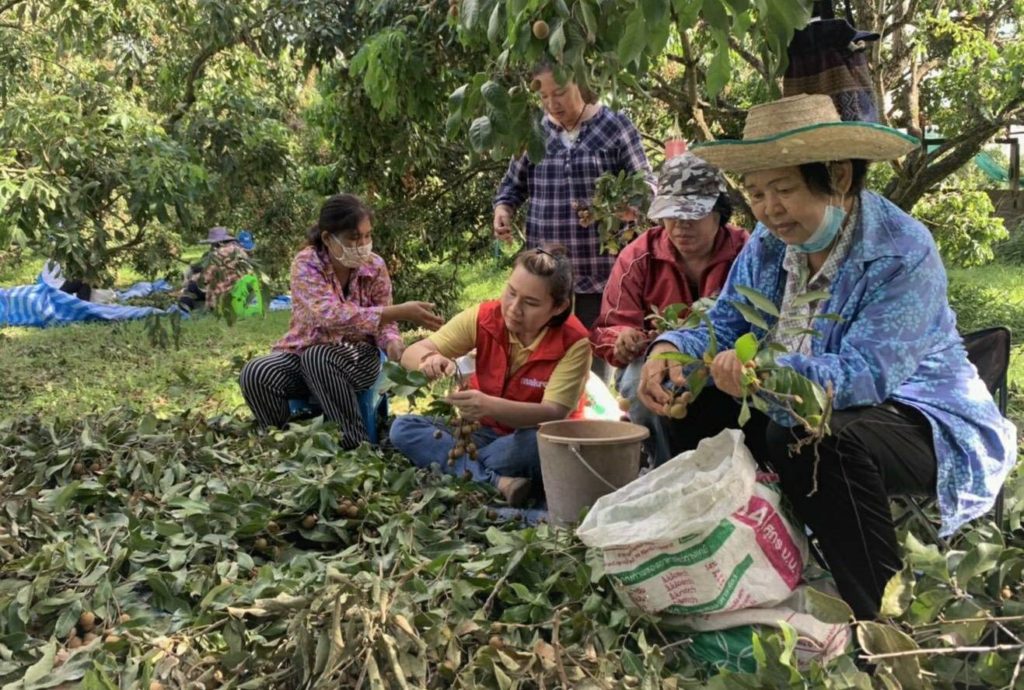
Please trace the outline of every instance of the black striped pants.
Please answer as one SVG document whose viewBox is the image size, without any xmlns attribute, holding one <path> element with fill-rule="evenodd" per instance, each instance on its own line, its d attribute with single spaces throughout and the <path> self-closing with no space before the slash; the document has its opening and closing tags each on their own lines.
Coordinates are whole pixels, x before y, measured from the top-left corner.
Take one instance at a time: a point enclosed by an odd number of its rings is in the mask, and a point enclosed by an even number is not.
<svg viewBox="0 0 1024 690">
<path fill-rule="evenodd" d="M 359 410 L 356 393 L 370 388 L 377 379 L 381 368 L 378 350 L 374 344 L 365 342 L 312 346 L 300 353 L 278 352 L 251 360 L 243 368 L 240 375 L 240 385 L 244 398 L 262 427 L 283 427 L 290 418 L 289 399 L 306 399 L 312 394 L 321 405 L 325 418 L 338 424 L 342 431 L 342 446 L 353 449 L 368 438 Z"/>
</svg>

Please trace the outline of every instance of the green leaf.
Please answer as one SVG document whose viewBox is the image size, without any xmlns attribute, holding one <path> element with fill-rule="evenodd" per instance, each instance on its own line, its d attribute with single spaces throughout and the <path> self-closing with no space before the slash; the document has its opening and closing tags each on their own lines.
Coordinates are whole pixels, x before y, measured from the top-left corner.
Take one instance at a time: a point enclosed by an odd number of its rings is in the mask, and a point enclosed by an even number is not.
<svg viewBox="0 0 1024 690">
<path fill-rule="evenodd" d="M 913 598 L 914 594 L 915 578 L 909 568 L 903 568 L 890 579 L 885 588 L 880 609 L 881 616 L 896 617 L 903 615 Z"/>
<path fill-rule="evenodd" d="M 707 367 L 699 366 L 687 376 L 687 387 L 695 400 L 698 397 L 705 387 L 709 378 Z"/>
<path fill-rule="evenodd" d="M 702 4 L 701 0 L 673 0 L 672 5 L 676 15 L 677 26 L 681 31 L 692 28 L 697 22 L 701 9 Z"/>
<path fill-rule="evenodd" d="M 617 52 L 621 64 L 627 67 L 630 63 L 638 62 L 646 44 L 646 27 L 642 8 L 638 5 L 629 15 L 626 20 L 625 30 L 618 44 Z"/>
<path fill-rule="evenodd" d="M 915 641 L 906 634 L 894 627 L 870 621 L 860 621 L 857 627 L 857 638 L 863 650 L 869 654 L 883 654 L 916 650 L 918 646 Z M 921 672 L 919 660 L 915 655 L 878 660 L 880 665 L 890 665 L 894 674 L 904 687 L 919 687 Z"/>
<path fill-rule="evenodd" d="M 708 67 L 705 84 L 709 97 L 714 98 L 718 96 L 728 82 L 731 74 L 731 58 L 729 45 L 725 36 L 716 36 L 717 48 Z"/>
<path fill-rule="evenodd" d="M 778 310 L 775 304 L 769 299 L 759 292 L 751 288 L 744 286 L 736 286 L 736 290 L 750 301 L 756 308 L 765 313 L 775 317 L 779 316 Z"/>
<path fill-rule="evenodd" d="M 739 426 L 742 427 L 749 421 L 751 414 L 748 400 L 748 396 L 744 396 L 741 406 L 737 421 Z"/>
<path fill-rule="evenodd" d="M 809 586 L 805 590 L 805 599 L 808 613 L 823 622 L 831 624 L 848 624 L 855 618 L 852 609 L 840 598 L 830 595 Z"/>
<path fill-rule="evenodd" d="M 721 0 L 703 0 L 702 5 L 702 13 L 704 18 L 708 25 L 716 35 L 716 39 L 723 38 L 729 34 L 731 21 Z"/>
<path fill-rule="evenodd" d="M 481 0 L 461 0 L 461 5 L 459 14 L 459 18 L 463 26 L 468 30 L 474 29 L 481 20 Z"/>
<path fill-rule="evenodd" d="M 683 365 L 688 365 L 701 362 L 701 360 L 688 354 L 680 352 L 664 352 L 651 356 L 651 359 L 655 359 L 666 360 Z"/>
<path fill-rule="evenodd" d="M 496 110 L 505 111 L 508 107 L 508 96 L 506 90 L 499 84 L 493 80 L 489 80 L 482 85 L 481 92 L 486 103 Z"/>
<path fill-rule="evenodd" d="M 812 290 L 799 295 L 794 298 L 793 303 L 796 307 L 826 299 L 831 295 L 827 290 Z"/>
<path fill-rule="evenodd" d="M 595 42 L 598 30 L 598 24 L 597 19 L 591 4 L 591 0 L 580 0 L 579 5 L 586 33 L 586 41 L 591 44 Z"/>
<path fill-rule="evenodd" d="M 953 602 L 942 611 L 942 618 L 948 621 L 970 621 L 966 622 L 947 623 L 941 626 L 942 636 L 945 641 L 952 646 L 970 646 L 978 643 L 987 630 L 989 612 L 976 601 L 969 599 L 961 599 Z"/>
<path fill-rule="evenodd" d="M 449 97 L 449 109 L 453 112 L 461 112 L 464 101 L 467 88 L 465 84 L 456 89 Z"/>
<path fill-rule="evenodd" d="M 769 327 L 766 321 L 759 312 L 748 304 L 738 301 L 732 301 L 731 303 L 741 314 L 746 321 L 751 324 L 759 327 L 767 331 Z"/>
<path fill-rule="evenodd" d="M 51 639 L 42 649 L 43 653 L 39 660 L 27 669 L 22 681 L 25 687 L 31 687 L 48 675 L 53 669 L 56 650 L 56 642 Z"/>
<path fill-rule="evenodd" d="M 504 7 L 504 3 L 498 1 L 493 9 L 488 22 L 487 35 L 488 41 L 495 46 L 502 42 L 502 32 L 505 28 L 502 13 Z"/>
<path fill-rule="evenodd" d="M 669 0 L 641 0 L 641 6 L 643 10 L 644 18 L 649 26 L 658 26 L 663 24 L 667 24 L 667 16 L 670 9 L 670 5 Z"/>
<path fill-rule="evenodd" d="M 562 59 L 566 43 L 566 39 L 563 22 L 559 22 L 552 30 L 549 37 L 548 45 L 550 53 L 560 62 Z"/>
<path fill-rule="evenodd" d="M 1003 550 L 1002 545 L 990 543 L 981 543 L 971 548 L 956 569 L 955 576 L 963 588 L 977 576 L 986 573 L 997 565 Z"/>
<path fill-rule="evenodd" d="M 742 363 L 746 363 L 753 360 L 757 353 L 759 345 L 757 337 L 752 333 L 746 333 L 737 340 L 734 347 L 737 356 Z"/>
</svg>

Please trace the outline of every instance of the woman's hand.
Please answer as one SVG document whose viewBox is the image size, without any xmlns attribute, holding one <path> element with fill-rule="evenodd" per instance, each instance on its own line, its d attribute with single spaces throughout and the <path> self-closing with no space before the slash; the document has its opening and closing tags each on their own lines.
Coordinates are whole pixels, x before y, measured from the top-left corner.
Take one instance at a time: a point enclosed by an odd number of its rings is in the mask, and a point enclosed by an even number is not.
<svg viewBox="0 0 1024 690">
<path fill-rule="evenodd" d="M 398 313 L 396 320 L 400 320 L 414 323 L 430 330 L 436 330 L 444 324 L 443 318 L 434 312 L 435 305 L 431 303 L 419 301 L 409 301 L 396 306 Z"/>
<path fill-rule="evenodd" d="M 500 204 L 494 208 L 493 227 L 495 237 L 509 244 L 514 241 L 511 224 L 513 212 L 512 208 L 504 204 Z"/>
<path fill-rule="evenodd" d="M 651 350 L 641 370 L 637 392 L 637 397 L 643 405 L 656 414 L 666 415 L 674 397 L 663 385 L 666 378 L 681 388 L 687 384 L 681 365 L 662 359 L 658 359 L 654 356 L 666 352 L 679 352 L 672 344 L 663 342 L 655 345 Z"/>
<path fill-rule="evenodd" d="M 405 350 L 405 344 L 400 340 L 392 340 L 387 345 L 385 349 L 388 359 L 388 360 L 396 363 L 400 363 Z"/>
<path fill-rule="evenodd" d="M 727 350 L 718 353 L 713 360 L 709 368 L 716 388 L 724 393 L 736 397 L 743 397 L 743 378 L 744 366 L 736 354 L 735 350 Z"/>
<path fill-rule="evenodd" d="M 633 328 L 627 328 L 618 334 L 614 346 L 614 353 L 617 360 L 627 364 L 633 361 L 646 346 L 650 339 L 650 336 L 640 330 Z"/>
<path fill-rule="evenodd" d="M 483 417 L 492 416 L 491 405 L 492 397 L 475 389 L 470 389 L 453 393 L 447 399 L 458 409 L 462 418 L 471 421 L 477 421 Z"/>
<path fill-rule="evenodd" d="M 433 380 L 446 376 L 454 375 L 457 369 L 456 363 L 452 360 L 444 356 L 437 352 L 429 352 L 421 361 L 419 365 L 419 371 L 426 375 L 428 379 Z"/>
</svg>

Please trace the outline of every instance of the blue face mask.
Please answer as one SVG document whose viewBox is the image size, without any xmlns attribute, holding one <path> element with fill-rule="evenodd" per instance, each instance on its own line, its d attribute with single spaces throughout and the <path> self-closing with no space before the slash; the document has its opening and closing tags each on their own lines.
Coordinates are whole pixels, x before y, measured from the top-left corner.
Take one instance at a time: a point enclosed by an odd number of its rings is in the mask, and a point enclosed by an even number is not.
<svg viewBox="0 0 1024 690">
<path fill-rule="evenodd" d="M 798 253 L 814 253 L 822 251 L 831 246 L 843 225 L 847 214 L 843 207 L 829 204 L 826 208 L 822 221 L 809 239 L 803 243 L 791 245 Z"/>
</svg>

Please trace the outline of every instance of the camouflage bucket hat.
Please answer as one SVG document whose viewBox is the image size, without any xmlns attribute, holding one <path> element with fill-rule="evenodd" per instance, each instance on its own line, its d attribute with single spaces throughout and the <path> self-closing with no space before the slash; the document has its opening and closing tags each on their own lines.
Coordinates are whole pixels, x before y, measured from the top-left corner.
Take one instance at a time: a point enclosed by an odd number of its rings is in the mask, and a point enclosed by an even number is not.
<svg viewBox="0 0 1024 690">
<path fill-rule="evenodd" d="M 663 165 L 658 178 L 658 190 L 647 215 L 652 219 L 671 218 L 685 220 L 695 220 L 707 216 L 712 210 L 720 194 L 727 192 L 727 187 L 724 179 L 717 169 L 689 151 L 681 155 L 668 159 Z"/>
</svg>

